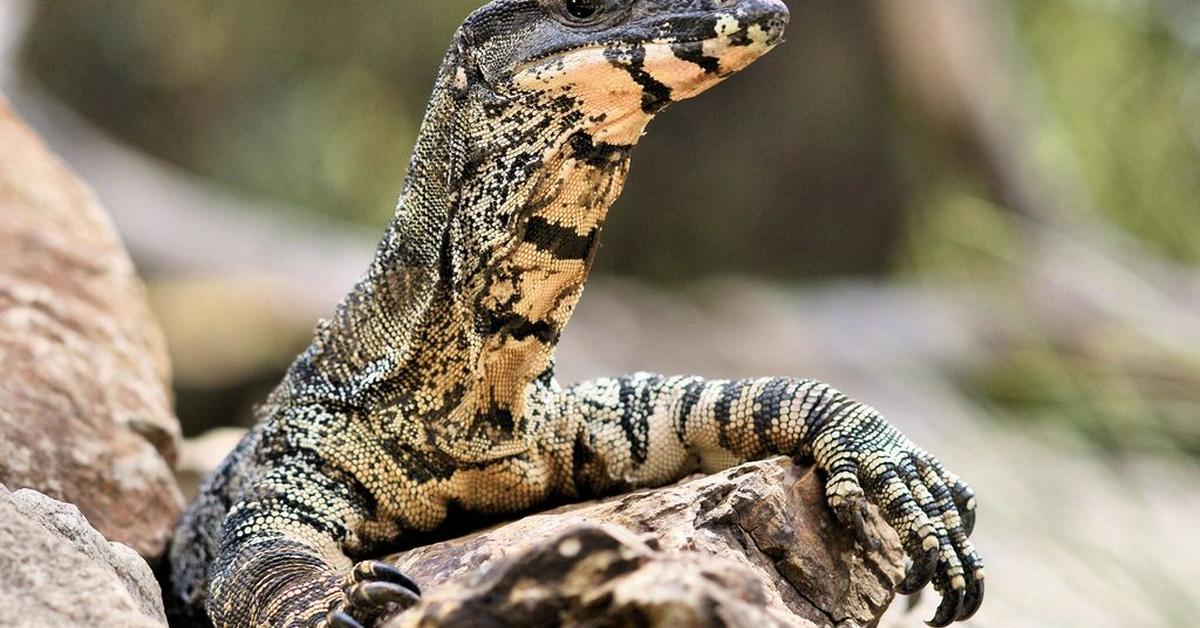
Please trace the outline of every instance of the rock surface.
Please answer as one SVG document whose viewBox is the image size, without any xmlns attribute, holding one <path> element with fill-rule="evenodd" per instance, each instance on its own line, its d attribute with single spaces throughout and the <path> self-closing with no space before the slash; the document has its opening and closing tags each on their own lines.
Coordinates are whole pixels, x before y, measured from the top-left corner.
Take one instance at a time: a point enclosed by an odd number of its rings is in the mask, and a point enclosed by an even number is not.
<svg viewBox="0 0 1200 628">
<path fill-rule="evenodd" d="M 150 627 L 166 625 L 159 587 L 147 563 L 133 550 L 122 544 L 108 541 L 88 523 L 77 508 L 28 489 L 10 492 L 0 484 L 0 580 L 0 626 L 12 627 L 35 626 Z"/>
<path fill-rule="evenodd" d="M 126 543 L 148 558 L 160 555 L 183 503 L 171 471 L 181 436 L 171 408 L 168 365 L 161 333 L 149 314 L 144 289 L 106 214 L 88 189 L 61 164 L 0 98 L 0 362 L 5 366 L 0 380 L 0 482 L 14 488 L 28 487 L 73 504 L 108 538 Z"/>
<path fill-rule="evenodd" d="M 765 626 L 848 626 L 873 624 L 892 600 L 891 586 L 901 578 L 902 553 L 896 535 L 874 514 L 868 528 L 884 542 L 877 553 L 859 548 L 826 507 L 822 483 L 813 471 L 780 458 L 745 465 L 675 485 L 559 508 L 458 538 L 409 550 L 388 558 L 416 580 L 426 592 L 422 603 L 390 621 L 389 628 L 448 625 L 515 626 L 550 617 L 576 625 L 630 625 Z"/>
</svg>

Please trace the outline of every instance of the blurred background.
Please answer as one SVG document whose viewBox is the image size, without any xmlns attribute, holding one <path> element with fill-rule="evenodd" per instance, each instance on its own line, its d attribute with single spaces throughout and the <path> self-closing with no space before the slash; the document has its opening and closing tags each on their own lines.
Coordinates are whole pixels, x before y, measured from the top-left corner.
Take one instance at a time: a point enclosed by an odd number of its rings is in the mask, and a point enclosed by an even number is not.
<svg viewBox="0 0 1200 628">
<path fill-rule="evenodd" d="M 787 43 L 717 89 L 661 115 L 637 150 L 627 190 L 612 210 L 591 284 L 561 345 L 560 377 L 567 381 L 640 369 L 722 376 L 780 374 L 818 377 L 875 406 L 974 485 L 982 501 L 976 541 L 988 564 L 989 599 L 971 626 L 1188 626 L 1200 613 L 1200 366 L 1200 5 L 1192 0 L 883 0 L 838 3 L 788 0 L 793 16 Z M 454 27 L 480 0 L 317 1 L 305 0 L 115 0 L 110 2 L 5 0 L 0 6 L 0 90 L 99 193 L 145 277 L 172 353 L 179 416 L 191 441 L 184 471 L 220 457 L 291 360 L 369 261 L 375 239 L 389 219 L 436 66 Z M 918 626 L 937 602 L 929 593 L 911 614 L 900 600 L 884 619 L 887 626 Z"/>
</svg>

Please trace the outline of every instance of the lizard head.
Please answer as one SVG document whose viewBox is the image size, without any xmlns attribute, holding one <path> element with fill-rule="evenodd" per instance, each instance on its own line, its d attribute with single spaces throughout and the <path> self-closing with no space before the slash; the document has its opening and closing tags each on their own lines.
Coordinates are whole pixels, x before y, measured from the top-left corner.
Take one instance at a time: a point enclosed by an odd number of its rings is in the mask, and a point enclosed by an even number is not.
<svg viewBox="0 0 1200 628">
<path fill-rule="evenodd" d="M 781 0 L 493 0 L 470 15 L 456 32 L 442 66 L 410 172 L 413 194 L 402 193 L 402 207 L 440 198 L 430 206 L 431 223 L 446 224 L 437 255 L 445 278 L 470 300 L 493 284 L 498 271 L 531 245 L 552 257 L 531 256 L 526 265 L 572 266 L 570 282 L 580 284 L 590 262 L 600 224 L 622 188 L 631 152 L 651 118 L 670 104 L 698 94 L 746 66 L 782 41 L 789 14 Z M 418 231 L 427 223 L 409 220 L 401 227 Z"/>
<path fill-rule="evenodd" d="M 459 37 L 478 72 L 479 81 L 501 97 L 540 94 L 550 106 L 570 99 L 569 109 L 580 113 L 597 141 L 629 145 L 635 143 L 650 118 L 669 104 L 694 96 L 741 69 L 782 41 L 789 11 L 780 0 L 498 0 L 477 11 L 465 21 Z"/>
</svg>

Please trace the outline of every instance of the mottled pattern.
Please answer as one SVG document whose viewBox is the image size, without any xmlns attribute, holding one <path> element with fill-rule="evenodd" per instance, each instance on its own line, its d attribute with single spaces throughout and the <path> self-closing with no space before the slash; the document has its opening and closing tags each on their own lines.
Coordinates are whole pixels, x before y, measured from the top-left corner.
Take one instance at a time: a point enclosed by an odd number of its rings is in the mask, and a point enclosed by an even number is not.
<svg viewBox="0 0 1200 628">
<path fill-rule="evenodd" d="M 713 470 L 769 454 L 811 455 L 830 475 L 828 495 L 838 517 L 861 532 L 865 503 L 878 503 L 916 563 L 901 589 L 918 590 L 931 579 L 945 595 L 937 623 L 971 615 L 981 601 L 983 570 L 967 538 L 974 506 L 970 490 L 878 416 L 820 383 L 789 379 L 718 381 L 640 374 L 561 389 L 552 377 L 552 351 L 580 296 L 607 210 L 620 192 L 633 148 L 651 118 L 669 104 L 701 92 L 769 50 L 782 36 L 788 13 L 778 0 L 496 0 L 472 14 L 456 34 L 439 73 L 397 209 L 370 268 L 330 320 L 319 322 L 313 342 L 261 409 L 262 420 L 206 483 L 181 525 L 171 553 L 173 594 L 182 612 L 205 610 L 216 625 L 368 623 L 411 602 L 420 591 L 401 574 L 372 561 L 353 565 L 416 532 L 433 530 L 452 512 L 502 513 L 526 510 L 548 501 L 669 483 L 697 467 Z"/>
</svg>

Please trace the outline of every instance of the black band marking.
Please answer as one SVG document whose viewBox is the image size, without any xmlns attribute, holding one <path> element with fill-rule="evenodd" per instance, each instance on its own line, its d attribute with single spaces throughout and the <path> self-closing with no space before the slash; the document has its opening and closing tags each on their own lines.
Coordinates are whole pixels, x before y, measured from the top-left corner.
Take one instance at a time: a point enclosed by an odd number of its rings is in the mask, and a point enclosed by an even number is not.
<svg viewBox="0 0 1200 628">
<path fill-rule="evenodd" d="M 488 312 L 486 326 L 484 331 L 490 335 L 497 335 L 505 333 L 515 340 L 520 341 L 532 337 L 545 344 L 552 345 L 558 341 L 558 333 L 549 321 L 531 321 L 527 318 L 519 314 L 511 312 Z"/>
<path fill-rule="evenodd" d="M 583 260 L 588 257 L 594 246 L 598 229 L 594 229 L 585 235 L 579 235 L 575 229 L 552 223 L 539 216 L 532 216 L 527 223 L 523 238 L 525 242 L 532 244 L 539 249 L 550 253 L 555 257 L 562 260 Z"/>
<path fill-rule="evenodd" d="M 700 67 L 708 74 L 715 74 L 719 72 L 720 68 L 720 62 L 716 57 L 708 56 L 703 53 L 703 42 L 688 42 L 671 44 L 672 53 L 679 59 L 692 63 Z"/>
<path fill-rule="evenodd" d="M 645 113 L 654 114 L 660 111 L 672 102 L 671 97 L 672 91 L 670 87 L 660 82 L 644 69 L 645 57 L 645 47 L 638 44 L 631 49 L 619 48 L 606 48 L 605 53 L 606 59 L 613 65 L 626 71 L 630 76 L 642 89 L 642 109 Z"/>
</svg>

